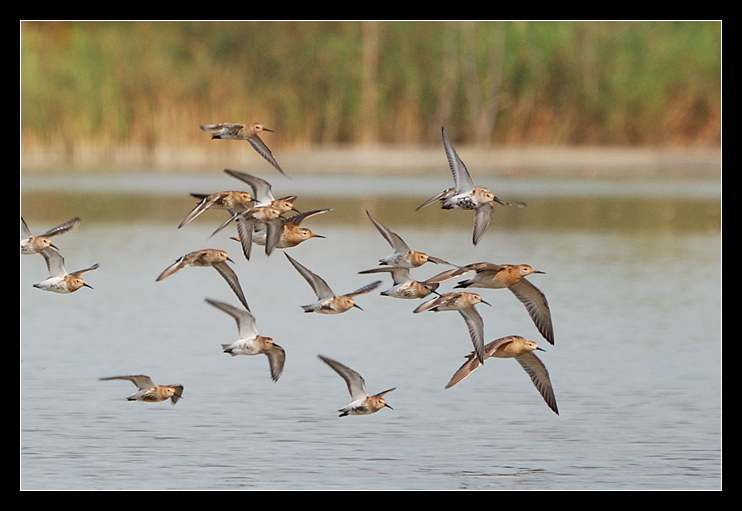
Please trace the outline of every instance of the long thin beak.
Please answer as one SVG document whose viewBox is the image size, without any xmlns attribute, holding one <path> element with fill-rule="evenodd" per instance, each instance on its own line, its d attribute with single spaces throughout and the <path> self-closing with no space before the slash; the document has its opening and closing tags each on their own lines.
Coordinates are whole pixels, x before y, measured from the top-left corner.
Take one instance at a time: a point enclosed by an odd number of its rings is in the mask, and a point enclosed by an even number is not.
<svg viewBox="0 0 742 511">
<path fill-rule="evenodd" d="M 311 237 L 318 238 L 325 238 L 325 236 L 316 234 L 312 234 L 314 235 Z"/>
<path fill-rule="evenodd" d="M 533 270 L 532 273 L 542 274 L 546 274 L 545 273 L 544 271 L 537 270 Z"/>
<path fill-rule="evenodd" d="M 234 262 L 231 258 L 227 257 L 226 260 L 233 263 L 234 265 Z"/>
<path fill-rule="evenodd" d="M 386 402 L 384 406 L 389 408 L 393 410 L 393 409 L 390 405 L 389 406 Z"/>
<path fill-rule="evenodd" d="M 87 288 L 93 289 L 92 286 L 88 285 L 87 283 L 83 283 L 84 288 L 85 287 L 89 287 Z"/>
<path fill-rule="evenodd" d="M 292 206 L 291 211 L 293 211 L 297 213 L 298 214 L 302 214 L 299 210 L 294 207 L 293 202 L 294 201 L 296 200 L 298 196 L 296 195 L 292 195 L 288 196 L 285 196 L 278 200 L 283 200 L 288 201 L 292 203 Z"/>
<path fill-rule="evenodd" d="M 481 300 L 481 303 L 485 304 L 489 306 L 491 306 L 491 304 L 483 300 Z"/>
<path fill-rule="evenodd" d="M 354 307 L 360 309 L 362 311 L 364 310 L 358 305 L 354 303 L 353 306 Z"/>
<path fill-rule="evenodd" d="M 545 350 L 540 347 L 537 347 L 536 350 L 545 352 Z"/>
<path fill-rule="evenodd" d="M 263 128 L 263 131 L 265 131 L 273 133 L 274 131 L 274 130 L 266 128 Z"/>
</svg>

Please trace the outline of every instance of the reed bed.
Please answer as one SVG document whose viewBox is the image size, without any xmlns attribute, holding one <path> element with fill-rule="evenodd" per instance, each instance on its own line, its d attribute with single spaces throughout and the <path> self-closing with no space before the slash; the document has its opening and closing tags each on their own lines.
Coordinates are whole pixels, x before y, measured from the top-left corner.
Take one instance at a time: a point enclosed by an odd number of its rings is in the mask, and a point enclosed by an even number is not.
<svg viewBox="0 0 742 511">
<path fill-rule="evenodd" d="M 204 123 L 261 121 L 276 130 L 269 140 L 283 148 L 366 145 L 427 146 L 440 143 L 440 126 L 446 125 L 458 145 L 559 146 L 719 147 L 721 136 L 721 23 L 717 21 L 556 22 L 500 21 L 81 21 L 31 22 L 21 22 L 21 147 L 24 152 L 45 151 L 61 155 L 88 152 L 104 156 L 122 152 L 146 155 L 207 147 L 211 141 L 197 126 Z"/>
</svg>

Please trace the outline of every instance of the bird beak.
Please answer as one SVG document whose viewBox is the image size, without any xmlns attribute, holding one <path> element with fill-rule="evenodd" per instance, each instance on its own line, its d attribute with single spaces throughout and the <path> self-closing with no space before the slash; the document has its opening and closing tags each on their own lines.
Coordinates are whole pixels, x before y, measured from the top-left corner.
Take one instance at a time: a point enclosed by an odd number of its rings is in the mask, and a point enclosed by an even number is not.
<svg viewBox="0 0 742 511">
<path fill-rule="evenodd" d="M 364 310 L 358 305 L 354 303 L 353 306 L 353 307 L 357 308 L 362 311 Z"/>
<path fill-rule="evenodd" d="M 234 262 L 231 258 L 227 257 L 226 260 L 234 264 Z"/>
<path fill-rule="evenodd" d="M 543 271 L 537 270 L 533 270 L 534 271 L 531 273 L 544 274 L 546 273 Z"/>
<path fill-rule="evenodd" d="M 384 406 L 389 408 L 393 410 L 393 409 L 390 405 L 389 406 L 386 402 Z"/>
<path fill-rule="evenodd" d="M 83 283 L 83 287 L 87 287 L 91 289 L 93 289 L 92 286 L 88 285 L 87 283 Z"/>
<path fill-rule="evenodd" d="M 274 133 L 274 130 L 266 128 L 263 128 L 263 131 L 265 131 L 269 132 Z"/>
<path fill-rule="evenodd" d="M 297 213 L 298 214 L 302 214 L 299 210 L 294 207 L 293 202 L 299 197 L 295 195 L 291 195 L 289 196 L 283 197 L 278 200 L 282 200 L 287 201 L 292 203 L 292 206 L 291 211 L 293 211 Z"/>
<path fill-rule="evenodd" d="M 545 352 L 545 350 L 540 347 L 537 347 L 536 350 Z"/>
<path fill-rule="evenodd" d="M 317 238 L 323 238 L 324 240 L 325 236 L 316 234 L 313 234 L 312 237 Z"/>
<path fill-rule="evenodd" d="M 481 300 L 481 303 L 485 304 L 489 306 L 491 306 L 491 304 L 483 300 Z"/>
</svg>

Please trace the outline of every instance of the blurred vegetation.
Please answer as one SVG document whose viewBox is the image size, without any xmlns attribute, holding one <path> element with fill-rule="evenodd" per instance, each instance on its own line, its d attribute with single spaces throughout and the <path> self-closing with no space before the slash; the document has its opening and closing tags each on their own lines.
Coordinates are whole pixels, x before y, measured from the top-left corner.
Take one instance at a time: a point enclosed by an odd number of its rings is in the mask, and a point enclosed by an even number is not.
<svg viewBox="0 0 742 511">
<path fill-rule="evenodd" d="M 81 143 L 149 148 L 209 143 L 199 123 L 261 121 L 274 130 L 283 147 L 322 144 L 373 143 L 409 145 L 439 143 L 441 125 L 455 126 L 455 139 L 472 144 L 551 145 L 720 146 L 721 133 L 721 23 L 712 21 L 609 22 L 383 21 L 203 22 L 58 21 L 21 23 L 21 143 L 40 147 L 57 144 L 71 147 Z"/>
<path fill-rule="evenodd" d="M 556 230 L 566 232 L 573 230 L 602 232 L 614 231 L 663 233 L 672 232 L 686 232 L 721 233 L 721 199 L 686 197 L 616 197 L 594 196 L 570 197 L 548 196 L 532 200 L 528 197 L 521 197 L 528 201 L 527 215 L 523 210 L 511 208 L 497 208 L 491 229 L 499 231 L 532 229 L 543 231 Z M 31 205 L 23 217 L 33 225 L 55 225 L 69 218 L 79 216 L 91 222 L 142 222 L 176 226 L 195 203 L 191 197 L 163 194 L 153 201 L 151 195 L 134 193 L 69 191 L 50 190 L 22 193 L 22 202 Z M 393 197 L 371 194 L 367 196 L 350 198 L 340 196 L 302 195 L 302 210 L 307 211 L 331 206 L 332 214 L 311 218 L 311 228 L 321 234 L 325 228 L 341 225 L 368 229 L 370 225 L 364 210 L 374 211 L 378 220 L 386 224 L 394 223 L 398 228 L 421 229 L 459 228 L 471 226 L 471 215 L 454 213 L 438 208 L 415 209 L 425 197 Z M 211 233 L 215 217 L 220 223 L 223 217 L 217 214 L 201 216 L 193 224 L 207 226 Z"/>
</svg>

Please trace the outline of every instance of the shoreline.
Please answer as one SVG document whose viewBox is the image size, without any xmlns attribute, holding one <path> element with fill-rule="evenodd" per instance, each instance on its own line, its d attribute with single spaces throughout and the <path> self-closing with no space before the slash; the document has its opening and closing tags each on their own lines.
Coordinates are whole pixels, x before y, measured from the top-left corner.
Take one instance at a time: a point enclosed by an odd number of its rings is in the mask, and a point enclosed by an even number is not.
<svg viewBox="0 0 742 511">
<path fill-rule="evenodd" d="M 534 176 L 589 177 L 612 176 L 721 177 L 721 148 L 634 148 L 572 147 L 481 148 L 462 146 L 456 150 L 471 172 L 483 176 Z M 41 174 L 60 171 L 74 173 L 103 172 L 107 173 L 132 172 L 175 173 L 198 174 L 224 168 L 232 168 L 259 171 L 270 166 L 246 144 L 229 143 L 214 147 L 188 147 L 145 150 L 141 148 L 92 148 L 63 151 L 58 148 L 30 149 L 21 148 L 21 174 Z M 288 174 L 298 175 L 351 173 L 355 175 L 374 174 L 420 175 L 429 174 L 431 169 L 447 170 L 447 165 L 442 148 L 410 148 L 354 146 L 350 147 L 328 147 L 285 150 L 273 148 L 274 155 Z"/>
</svg>

